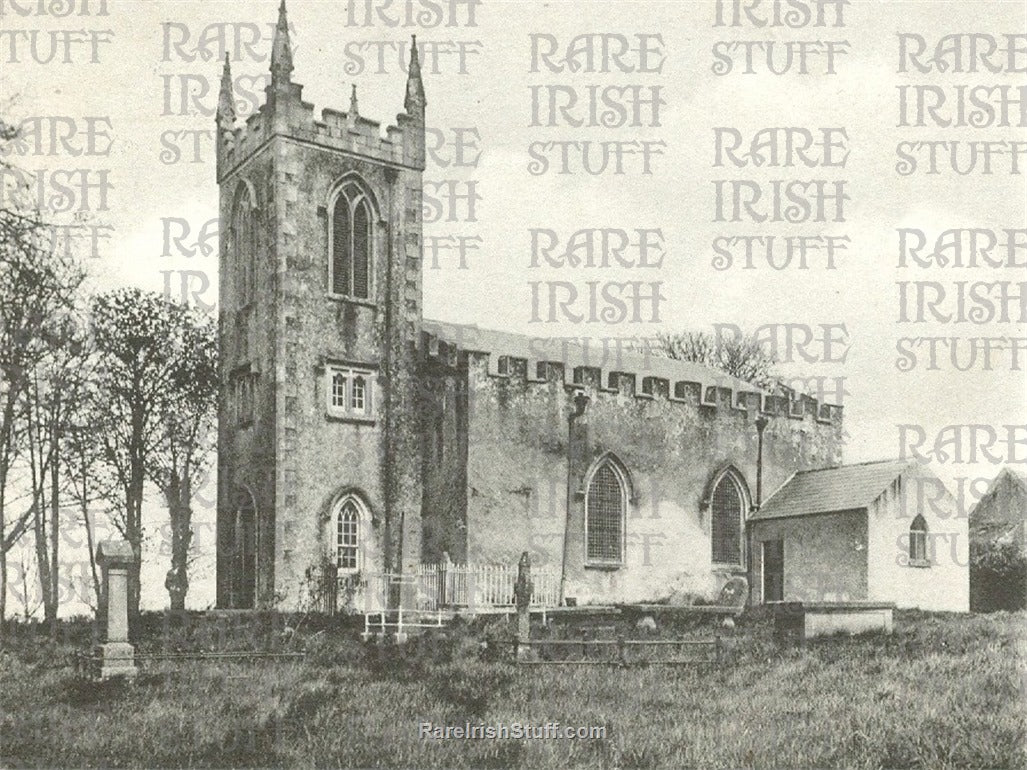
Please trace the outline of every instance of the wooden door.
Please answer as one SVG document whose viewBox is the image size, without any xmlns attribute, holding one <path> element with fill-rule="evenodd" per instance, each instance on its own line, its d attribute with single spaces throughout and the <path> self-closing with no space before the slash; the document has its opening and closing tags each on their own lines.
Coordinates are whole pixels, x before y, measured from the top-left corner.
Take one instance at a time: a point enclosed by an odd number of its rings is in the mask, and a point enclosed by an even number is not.
<svg viewBox="0 0 1027 770">
<path fill-rule="evenodd" d="M 782 539 L 763 541 L 763 603 L 779 601 L 784 601 L 784 544 Z"/>
</svg>

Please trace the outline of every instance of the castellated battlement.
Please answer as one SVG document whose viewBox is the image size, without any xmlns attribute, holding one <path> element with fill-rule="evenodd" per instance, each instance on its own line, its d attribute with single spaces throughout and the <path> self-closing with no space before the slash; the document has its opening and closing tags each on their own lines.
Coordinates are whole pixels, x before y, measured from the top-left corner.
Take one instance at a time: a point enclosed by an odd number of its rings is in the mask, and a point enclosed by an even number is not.
<svg viewBox="0 0 1027 770">
<path fill-rule="evenodd" d="M 561 384 L 568 394 L 576 391 L 615 394 L 641 400 L 661 400 L 709 410 L 735 410 L 753 415 L 796 420 L 808 419 L 820 423 L 841 426 L 843 406 L 825 402 L 782 385 L 774 392 L 769 392 L 726 374 L 692 362 L 681 361 L 638 350 L 631 340 L 533 337 L 425 320 L 422 341 L 425 358 L 449 368 L 466 367 L 487 377 L 540 385 Z"/>
<path fill-rule="evenodd" d="M 292 81 L 293 58 L 284 1 L 280 6 L 270 60 L 271 80 L 265 91 L 265 102 L 240 126 L 236 126 L 236 104 L 229 57 L 224 62 L 216 119 L 218 180 L 222 180 L 274 136 L 282 136 L 351 154 L 359 158 L 423 171 L 425 166 L 425 111 L 426 103 L 415 38 L 411 44 L 410 59 L 402 113 L 398 114 L 396 124 L 388 127 L 382 137 L 380 122 L 365 118 L 359 114 L 356 86 L 354 84 L 348 111 L 326 108 L 316 120 L 314 104 L 302 100 L 303 85 Z"/>
<path fill-rule="evenodd" d="M 281 133 L 289 137 L 392 165 L 418 166 L 416 157 L 406 149 L 412 144 L 405 140 L 405 133 L 412 130 L 414 134 L 422 130 L 406 114 L 397 115 L 397 125 L 387 126 L 384 137 L 381 132 L 381 123 L 353 113 L 330 108 L 322 109 L 320 120 L 316 120 L 314 104 L 296 99 L 281 115 L 285 106 L 277 102 L 272 109 L 267 102 L 247 118 L 245 124 L 233 128 L 229 138 L 222 137 L 221 144 L 222 169 L 230 170 L 249 157 L 275 133 Z"/>
</svg>

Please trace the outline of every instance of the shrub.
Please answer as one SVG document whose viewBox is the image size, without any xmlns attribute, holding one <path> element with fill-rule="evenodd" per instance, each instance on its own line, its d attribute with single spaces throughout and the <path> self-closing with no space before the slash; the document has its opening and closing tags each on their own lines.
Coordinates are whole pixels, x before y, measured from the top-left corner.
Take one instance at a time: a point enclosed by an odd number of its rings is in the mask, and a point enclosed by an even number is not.
<svg viewBox="0 0 1027 770">
<path fill-rule="evenodd" d="M 992 612 L 998 610 L 1015 611 L 1027 607 L 1027 559 L 1015 543 L 994 541 L 982 542 L 971 542 L 970 553 L 970 610 L 977 612 Z"/>
</svg>

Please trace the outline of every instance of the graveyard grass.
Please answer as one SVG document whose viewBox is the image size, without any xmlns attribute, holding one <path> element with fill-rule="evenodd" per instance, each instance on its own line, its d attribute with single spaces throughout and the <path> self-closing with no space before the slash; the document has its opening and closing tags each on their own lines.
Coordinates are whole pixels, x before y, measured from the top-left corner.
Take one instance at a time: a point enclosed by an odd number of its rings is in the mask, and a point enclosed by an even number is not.
<svg viewBox="0 0 1027 770">
<path fill-rule="evenodd" d="M 23 643 L 0 651 L 0 765 L 5 767 L 114 766 L 185 767 L 645 767 L 1025 768 L 1024 666 L 1026 613 L 967 616 L 898 612 L 895 634 L 821 640 L 802 650 L 776 647 L 765 621 L 740 623 L 734 664 L 720 668 L 575 666 L 521 666 L 478 660 L 476 633 L 449 644 L 445 655 L 421 646 L 399 658 L 366 654 L 359 643 L 323 633 L 306 641 L 310 652 L 305 660 L 247 663 L 182 662 L 149 664 L 134 685 L 80 683 L 62 663 L 69 648 Z M 422 740 L 417 729 L 424 720 L 441 725 L 516 723 L 607 726 L 605 740 Z"/>
</svg>

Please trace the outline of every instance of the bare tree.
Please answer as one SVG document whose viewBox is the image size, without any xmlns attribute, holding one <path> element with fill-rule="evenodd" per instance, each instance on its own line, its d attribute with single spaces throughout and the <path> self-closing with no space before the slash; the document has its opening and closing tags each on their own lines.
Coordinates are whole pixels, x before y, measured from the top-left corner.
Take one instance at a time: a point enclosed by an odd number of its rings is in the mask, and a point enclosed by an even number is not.
<svg viewBox="0 0 1027 770">
<path fill-rule="evenodd" d="M 32 374 L 51 349 L 60 331 L 58 324 L 71 307 L 82 280 L 82 273 L 71 257 L 53 252 L 50 229 L 39 212 L 24 203 L 24 190 L 6 187 L 1 191 L 0 216 L 0 633 L 5 622 L 8 573 L 7 554 L 33 524 L 38 500 L 34 488 L 26 489 L 25 482 L 16 471 L 26 452 L 28 433 L 26 398 L 32 384 Z M 0 145 L 16 138 L 16 131 L 0 119 Z"/>
<path fill-rule="evenodd" d="M 101 589 L 98 569 L 96 564 L 95 503 L 107 500 L 106 489 L 100 484 L 102 455 L 99 444 L 95 439 L 97 422 L 94 416 L 100 411 L 96 407 L 97 391 L 92 379 L 92 367 L 97 359 L 89 353 L 83 352 L 83 360 L 89 362 L 83 376 L 84 389 L 79 395 L 78 409 L 66 429 L 63 445 L 62 462 L 69 495 L 79 512 L 79 523 L 84 527 L 94 601 L 93 608 L 98 607 L 101 596 Z"/>
<path fill-rule="evenodd" d="M 71 466 L 63 460 L 69 451 L 63 442 L 76 426 L 82 412 L 89 381 L 89 369 L 83 328 L 70 313 L 50 336 L 47 353 L 37 364 L 30 377 L 30 384 L 25 393 L 29 466 L 33 493 L 33 532 L 35 536 L 36 560 L 45 618 L 53 635 L 57 634 L 57 616 L 60 597 L 59 551 L 62 502 L 75 488 L 67 473 Z"/>
<path fill-rule="evenodd" d="M 776 382 L 773 370 L 777 362 L 771 351 L 752 334 L 724 339 L 707 332 L 684 332 L 675 334 L 660 333 L 657 337 L 656 351 L 675 359 L 696 362 L 725 373 L 761 388 L 772 388 Z"/>
</svg>

